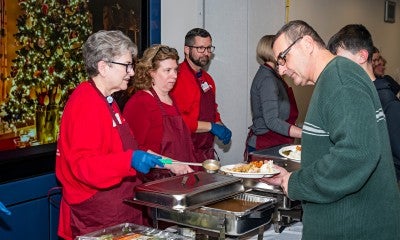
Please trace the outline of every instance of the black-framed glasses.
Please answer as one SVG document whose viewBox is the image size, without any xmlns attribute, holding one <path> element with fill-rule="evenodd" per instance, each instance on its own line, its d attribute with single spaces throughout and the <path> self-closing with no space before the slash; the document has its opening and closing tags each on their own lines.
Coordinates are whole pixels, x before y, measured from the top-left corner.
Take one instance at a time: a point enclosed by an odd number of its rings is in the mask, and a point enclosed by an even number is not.
<svg viewBox="0 0 400 240">
<path fill-rule="evenodd" d="M 135 63 L 123 63 L 112 61 L 108 61 L 108 63 L 109 63 L 125 66 L 126 68 L 126 73 L 129 73 L 129 71 L 134 71 L 135 65 Z"/>
<path fill-rule="evenodd" d="M 298 38 L 288 46 L 285 50 L 278 54 L 277 60 L 277 64 L 280 66 L 284 66 L 286 63 L 286 56 L 296 42 L 297 42 L 304 37 L 300 37 Z"/>
<path fill-rule="evenodd" d="M 202 46 L 186 46 L 190 48 L 194 48 L 196 49 L 198 53 L 203 53 L 207 50 L 208 53 L 210 53 L 214 52 L 215 48 L 215 46 L 204 47 Z"/>
</svg>

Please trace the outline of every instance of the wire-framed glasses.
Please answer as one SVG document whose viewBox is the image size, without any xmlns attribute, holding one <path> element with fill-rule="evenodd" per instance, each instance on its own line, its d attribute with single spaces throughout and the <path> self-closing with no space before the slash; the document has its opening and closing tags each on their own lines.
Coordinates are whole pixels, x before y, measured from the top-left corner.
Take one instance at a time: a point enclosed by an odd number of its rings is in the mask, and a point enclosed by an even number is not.
<svg viewBox="0 0 400 240">
<path fill-rule="evenodd" d="M 123 63 L 112 61 L 108 61 L 108 63 L 109 63 L 125 66 L 126 68 L 126 73 L 130 73 L 129 72 L 134 70 L 135 66 L 135 63 Z"/>
<path fill-rule="evenodd" d="M 298 38 L 285 49 L 285 50 L 278 54 L 277 60 L 277 64 L 280 66 L 284 66 L 286 63 L 286 56 L 296 42 L 297 42 L 304 37 L 300 37 Z"/>
<path fill-rule="evenodd" d="M 207 50 L 208 53 L 210 53 L 214 52 L 215 48 L 215 46 L 210 46 L 206 47 L 200 46 L 188 46 L 189 48 L 193 48 L 197 50 L 198 53 L 203 53 Z"/>
</svg>

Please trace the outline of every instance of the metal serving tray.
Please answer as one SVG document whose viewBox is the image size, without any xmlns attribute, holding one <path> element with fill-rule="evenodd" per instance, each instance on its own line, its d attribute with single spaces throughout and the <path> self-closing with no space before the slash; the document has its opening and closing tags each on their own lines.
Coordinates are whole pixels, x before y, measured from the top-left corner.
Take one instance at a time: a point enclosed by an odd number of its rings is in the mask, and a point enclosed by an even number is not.
<svg viewBox="0 0 400 240">
<path fill-rule="evenodd" d="M 135 193 L 135 199 L 126 201 L 151 207 L 170 210 L 169 209 L 180 211 L 192 209 L 231 197 L 245 190 L 241 179 L 235 177 L 219 174 L 214 174 L 203 172 L 197 172 L 158 180 L 136 186 Z"/>
<path fill-rule="evenodd" d="M 103 229 L 81 236 L 77 236 L 74 240 L 102 240 L 125 239 L 146 239 L 169 240 L 194 240 L 188 237 L 179 235 L 166 231 L 160 230 L 131 223 L 121 223 L 121 224 L 113 226 Z"/>
<path fill-rule="evenodd" d="M 283 195 L 283 192 L 281 187 L 268 184 L 264 182 L 262 182 L 258 179 L 243 179 L 243 184 L 246 190 L 247 189 L 256 190 L 264 192 L 268 192 L 272 193 L 281 194 Z"/>
<path fill-rule="evenodd" d="M 253 214 L 261 208 L 265 208 L 265 206 L 272 206 L 276 202 L 276 198 L 263 196 L 247 193 L 242 193 L 232 198 L 228 199 L 215 203 L 204 206 L 200 208 L 202 212 L 213 213 L 219 213 L 228 214 L 232 215 L 236 217 L 242 217 L 249 214 Z"/>
<path fill-rule="evenodd" d="M 232 198 L 231 198 L 196 209 L 189 211 L 185 211 L 181 213 L 171 210 L 167 211 L 167 210 L 158 209 L 156 215 L 157 220 L 160 220 L 175 223 L 186 226 L 213 232 L 222 232 L 227 235 L 234 236 L 241 236 L 267 224 L 271 221 L 275 206 L 276 198 L 261 196 L 245 193 L 241 193 Z"/>
</svg>

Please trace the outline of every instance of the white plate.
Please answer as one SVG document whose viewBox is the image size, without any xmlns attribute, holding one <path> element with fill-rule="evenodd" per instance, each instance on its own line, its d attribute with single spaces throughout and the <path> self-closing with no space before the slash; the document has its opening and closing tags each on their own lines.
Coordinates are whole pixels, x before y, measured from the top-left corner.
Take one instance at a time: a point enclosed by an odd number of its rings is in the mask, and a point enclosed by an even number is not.
<svg viewBox="0 0 400 240">
<path fill-rule="evenodd" d="M 301 157 L 287 155 L 283 153 L 286 151 L 300 152 L 300 156 L 301 155 L 301 151 L 296 150 L 296 148 L 297 146 L 301 146 L 302 145 L 291 145 L 289 146 L 283 147 L 280 149 L 279 150 L 279 154 L 284 157 L 300 162 L 301 161 Z"/>
<path fill-rule="evenodd" d="M 270 173 L 270 172 L 248 173 L 240 172 L 236 172 L 232 171 L 233 168 L 239 164 L 233 164 L 231 165 L 226 165 L 221 167 L 220 169 L 221 171 L 227 173 L 225 174 L 231 175 L 236 177 L 245 178 L 256 178 L 271 177 L 280 173 L 280 171 L 276 169 L 274 169 L 274 172 Z"/>
</svg>

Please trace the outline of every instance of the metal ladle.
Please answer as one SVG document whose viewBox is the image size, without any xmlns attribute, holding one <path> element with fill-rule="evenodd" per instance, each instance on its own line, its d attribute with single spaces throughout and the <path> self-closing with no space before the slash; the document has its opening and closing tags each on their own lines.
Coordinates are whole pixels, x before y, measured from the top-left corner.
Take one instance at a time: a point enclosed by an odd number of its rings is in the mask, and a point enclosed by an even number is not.
<svg viewBox="0 0 400 240">
<path fill-rule="evenodd" d="M 201 166 L 209 173 L 217 173 L 221 166 L 219 161 L 212 159 L 208 159 L 201 163 L 187 162 L 175 161 L 171 159 L 167 158 L 162 158 L 161 161 L 162 162 L 165 164 L 180 164 L 192 166 Z"/>
</svg>

